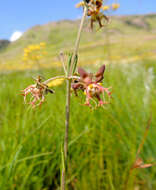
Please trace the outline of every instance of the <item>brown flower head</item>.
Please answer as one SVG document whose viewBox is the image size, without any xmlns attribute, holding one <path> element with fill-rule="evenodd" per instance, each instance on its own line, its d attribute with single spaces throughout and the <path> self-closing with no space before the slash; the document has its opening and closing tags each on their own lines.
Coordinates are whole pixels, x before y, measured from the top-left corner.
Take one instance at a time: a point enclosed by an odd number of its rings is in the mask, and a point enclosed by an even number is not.
<svg viewBox="0 0 156 190">
<path fill-rule="evenodd" d="M 103 1 L 101 0 L 92 0 L 88 5 L 88 10 L 87 15 L 91 17 L 91 19 L 90 26 L 92 30 L 93 28 L 93 26 L 94 22 L 98 22 L 100 28 L 104 26 L 102 23 L 103 18 L 105 20 L 107 21 L 105 22 L 109 22 L 109 18 L 101 12 L 102 7 L 103 3 Z"/>
<path fill-rule="evenodd" d="M 87 17 L 88 15 L 91 19 L 90 22 L 90 26 L 93 31 L 93 28 L 94 22 L 98 22 L 100 28 L 104 26 L 104 24 L 102 23 L 104 19 L 108 24 L 109 20 L 109 16 L 108 18 L 105 14 L 104 15 L 102 11 L 103 9 L 103 0 L 90 0 L 88 1 L 87 2 Z M 83 8 L 85 5 L 84 1 L 81 2 L 75 6 L 78 8 L 82 6 Z"/>
<path fill-rule="evenodd" d="M 98 105 L 101 106 L 104 104 L 108 104 L 108 102 L 103 101 L 101 97 L 101 94 L 105 95 L 104 94 L 105 91 L 110 98 L 111 96 L 111 91 L 110 93 L 109 88 L 104 88 L 101 83 L 104 77 L 105 65 L 104 65 L 102 66 L 101 66 L 97 73 L 94 75 L 91 73 L 87 73 L 84 69 L 80 68 L 78 68 L 78 72 L 80 75 L 80 79 L 75 82 L 75 80 L 72 84 L 72 88 L 77 96 L 77 90 L 83 90 L 86 96 L 86 101 L 85 105 L 91 106 L 90 101 L 91 99 L 92 101 L 94 97 L 95 98 L 98 100 Z"/>
<path fill-rule="evenodd" d="M 42 104 L 45 100 L 45 94 L 50 93 L 48 92 L 53 93 L 54 93 L 54 91 L 50 89 L 49 89 L 47 85 L 41 82 L 41 77 L 39 76 L 36 80 L 35 78 L 36 83 L 27 87 L 26 89 L 22 90 L 22 94 L 24 97 L 24 102 L 26 103 L 27 94 L 28 95 L 30 94 L 31 96 L 29 104 L 31 104 L 33 108 L 37 106 Z"/>
</svg>

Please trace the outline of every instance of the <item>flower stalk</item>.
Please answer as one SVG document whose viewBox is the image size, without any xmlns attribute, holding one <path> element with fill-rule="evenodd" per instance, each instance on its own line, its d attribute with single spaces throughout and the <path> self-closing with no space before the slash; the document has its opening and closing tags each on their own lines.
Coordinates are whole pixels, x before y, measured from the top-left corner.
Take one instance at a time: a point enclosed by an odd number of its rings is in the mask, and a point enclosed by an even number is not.
<svg viewBox="0 0 156 190">
<path fill-rule="evenodd" d="M 111 98 L 111 92 L 109 92 L 109 88 L 104 88 L 101 82 L 102 82 L 105 69 L 105 65 L 101 66 L 96 74 L 88 73 L 84 70 L 82 68 L 78 68 L 78 72 L 79 76 L 76 76 L 75 71 L 77 67 L 78 57 L 78 53 L 80 42 L 81 35 L 86 16 L 92 16 L 93 12 L 92 7 L 97 9 L 96 14 L 96 20 L 100 18 L 98 14 L 100 9 L 102 5 L 100 0 L 96 0 L 95 2 L 88 0 L 83 0 L 83 14 L 78 31 L 77 37 L 75 42 L 75 46 L 72 54 L 70 54 L 69 59 L 66 66 L 65 64 L 64 57 L 63 53 L 60 53 L 60 60 L 62 63 L 64 71 L 64 76 L 59 76 L 53 77 L 47 80 L 42 82 L 42 78 L 39 76 L 35 80 L 35 84 L 29 86 L 25 89 L 21 91 L 26 104 L 26 97 L 30 97 L 28 104 L 32 105 L 33 109 L 37 106 L 41 106 L 45 100 L 45 96 L 49 93 L 53 94 L 55 92 L 49 88 L 62 84 L 62 82 L 66 80 L 66 100 L 65 113 L 66 111 L 65 119 L 65 123 L 64 142 L 61 153 L 62 157 L 62 161 L 61 182 L 61 190 L 66 190 L 66 180 L 67 172 L 68 166 L 67 168 L 68 152 L 68 141 L 70 122 L 70 115 L 71 93 L 71 88 L 77 96 L 77 91 L 82 91 L 86 97 L 86 101 L 85 105 L 92 107 L 89 101 L 94 101 L 96 104 L 95 98 L 98 102 L 98 107 L 108 103 L 109 102 L 103 101 L 102 96 L 105 92 Z M 101 20 L 98 21 L 102 27 Z M 89 14 L 91 11 L 91 15 Z"/>
<path fill-rule="evenodd" d="M 83 27 L 87 12 L 87 6 L 85 6 L 84 9 L 83 15 L 81 21 L 78 33 L 76 40 L 75 47 L 73 54 L 72 53 L 71 64 L 69 61 L 68 64 L 69 70 L 67 72 L 67 76 L 66 76 L 69 80 L 66 81 L 66 112 L 65 127 L 64 144 L 64 160 L 65 166 L 62 170 L 61 181 L 61 190 L 65 190 L 66 182 L 67 165 L 68 147 L 68 136 L 70 120 L 70 103 L 71 95 L 70 91 L 71 87 L 71 80 L 73 73 L 73 68 L 76 68 L 77 64 L 77 60 L 75 63 L 75 58 L 77 57 L 78 49 L 79 49 L 80 39 Z"/>
<path fill-rule="evenodd" d="M 71 75 L 74 67 L 75 58 L 76 58 L 78 52 L 80 41 L 80 39 L 84 23 L 87 13 L 87 6 L 85 6 L 84 9 L 83 15 L 81 21 L 77 37 L 75 45 L 75 47 L 71 62 L 70 70 L 69 77 Z"/>
</svg>

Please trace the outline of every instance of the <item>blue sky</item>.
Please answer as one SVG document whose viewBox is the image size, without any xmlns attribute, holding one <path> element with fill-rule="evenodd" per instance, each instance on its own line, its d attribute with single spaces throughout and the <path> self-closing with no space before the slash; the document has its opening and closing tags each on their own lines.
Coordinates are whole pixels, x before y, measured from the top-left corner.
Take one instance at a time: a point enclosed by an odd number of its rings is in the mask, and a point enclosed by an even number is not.
<svg viewBox="0 0 156 190">
<path fill-rule="evenodd" d="M 51 21 L 55 21 L 65 19 L 75 19 L 81 16 L 81 10 L 75 8 L 75 4 L 80 1 L 78 0 L 24 0 L 2 0 L 0 6 L 0 39 L 6 38 L 9 39 L 12 34 L 17 31 L 19 31 L 23 32 L 30 28 L 31 27 L 37 24 L 42 24 L 47 23 Z M 118 0 L 121 6 L 119 10 L 115 13 L 119 15 L 130 14 L 143 14 L 152 13 L 156 12 L 156 0 Z M 107 1 L 112 3 L 112 0 Z"/>
</svg>

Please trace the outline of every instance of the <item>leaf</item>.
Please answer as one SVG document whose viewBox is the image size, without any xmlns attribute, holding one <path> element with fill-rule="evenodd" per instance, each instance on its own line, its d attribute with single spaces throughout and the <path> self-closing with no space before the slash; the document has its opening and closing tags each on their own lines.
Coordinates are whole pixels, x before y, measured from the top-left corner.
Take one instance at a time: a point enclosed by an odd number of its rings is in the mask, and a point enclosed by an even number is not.
<svg viewBox="0 0 156 190">
<path fill-rule="evenodd" d="M 78 59 L 78 55 L 76 55 L 74 59 L 73 69 L 72 70 L 72 74 L 74 74 L 77 66 Z"/>
<path fill-rule="evenodd" d="M 72 58 L 73 54 L 71 54 L 70 53 L 69 58 L 67 65 L 67 73 L 69 74 L 70 71 Z"/>
</svg>

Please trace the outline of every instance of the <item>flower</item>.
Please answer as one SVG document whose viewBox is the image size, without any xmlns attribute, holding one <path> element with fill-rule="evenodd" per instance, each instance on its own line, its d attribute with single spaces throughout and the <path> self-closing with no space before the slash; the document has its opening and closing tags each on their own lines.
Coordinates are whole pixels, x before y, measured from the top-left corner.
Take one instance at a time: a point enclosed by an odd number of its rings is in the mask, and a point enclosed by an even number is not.
<svg viewBox="0 0 156 190">
<path fill-rule="evenodd" d="M 107 5 L 106 5 L 102 7 L 102 10 L 107 11 L 111 8 Z"/>
<path fill-rule="evenodd" d="M 111 96 L 111 91 L 110 93 L 109 88 L 104 88 L 101 83 L 104 77 L 103 77 L 105 69 L 105 65 L 104 65 L 102 66 L 101 66 L 97 73 L 94 75 L 91 73 L 87 73 L 84 69 L 80 68 L 78 68 L 78 72 L 80 75 L 80 79 L 73 82 L 72 85 L 72 89 L 74 90 L 76 97 L 77 95 L 77 91 L 80 90 L 84 91 L 84 93 L 86 96 L 86 101 L 85 105 L 91 106 L 90 101 L 91 99 L 92 101 L 95 97 L 98 101 L 98 105 L 101 106 L 105 104 L 108 104 L 108 102 L 102 100 L 101 96 L 99 95 L 103 94 L 103 96 L 105 91 L 110 98 Z"/>
<path fill-rule="evenodd" d="M 40 42 L 40 46 L 43 47 L 47 46 L 46 45 L 46 43 L 44 42 Z"/>
<path fill-rule="evenodd" d="M 115 10 L 117 10 L 120 6 L 121 5 L 117 3 L 113 3 L 112 5 L 112 9 Z"/>
<path fill-rule="evenodd" d="M 132 169 L 141 168 L 145 168 L 152 167 L 152 164 L 151 163 L 145 164 L 144 163 L 142 159 L 141 158 L 137 158 L 132 168 Z"/>
<path fill-rule="evenodd" d="M 79 2 L 77 5 L 76 3 L 76 8 L 84 7 L 85 5 L 84 1 Z"/>
<path fill-rule="evenodd" d="M 49 87 L 53 87 L 61 85 L 64 81 L 66 79 L 63 78 L 59 78 L 61 79 L 57 79 L 53 80 L 46 85 Z"/>
<path fill-rule="evenodd" d="M 22 94 L 20 94 L 24 96 L 24 100 L 25 104 L 26 102 L 27 95 L 31 94 L 31 98 L 29 104 L 31 104 L 33 108 L 39 105 L 40 106 L 45 100 L 45 94 L 50 93 L 48 92 L 53 93 L 54 93 L 54 91 L 50 89 L 49 89 L 47 85 L 43 83 L 41 83 L 41 77 L 39 76 L 36 80 L 35 78 L 36 84 L 31 85 L 26 88 L 27 89 L 22 90 Z"/>
<path fill-rule="evenodd" d="M 91 1 L 87 1 L 87 17 L 88 15 L 91 19 L 90 22 L 90 26 L 92 30 L 93 28 L 93 26 L 94 22 L 98 22 L 99 24 L 99 26 L 100 28 L 104 26 L 102 23 L 103 18 L 106 22 L 109 22 L 109 18 L 101 12 L 101 9 L 103 9 L 103 1 L 101 0 L 89 0 Z M 84 7 L 85 5 L 84 1 L 76 5 L 77 8 L 82 7 L 80 6 Z"/>
<path fill-rule="evenodd" d="M 45 50 L 46 44 L 45 42 L 41 42 L 38 44 L 33 44 L 29 45 L 25 48 L 24 49 L 23 61 L 27 63 L 30 62 L 39 64 L 37 63 L 42 59 L 45 54 L 46 56 Z"/>
</svg>

